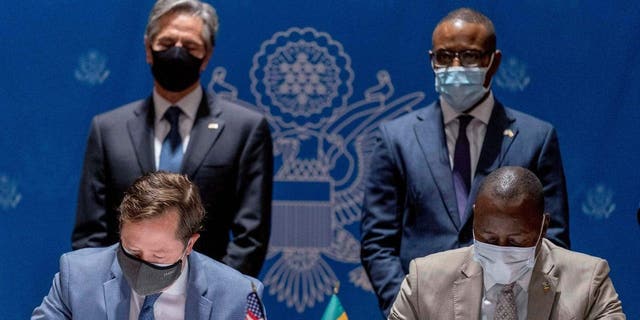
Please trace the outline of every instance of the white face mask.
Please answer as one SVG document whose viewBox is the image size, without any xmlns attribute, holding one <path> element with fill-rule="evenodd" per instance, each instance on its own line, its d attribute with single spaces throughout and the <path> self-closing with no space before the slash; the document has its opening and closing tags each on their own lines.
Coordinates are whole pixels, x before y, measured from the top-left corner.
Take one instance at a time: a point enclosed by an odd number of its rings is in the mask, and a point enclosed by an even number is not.
<svg viewBox="0 0 640 320">
<path fill-rule="evenodd" d="M 473 259 L 482 265 L 483 271 L 499 284 L 509 284 L 516 281 L 534 267 L 535 261 L 535 250 L 541 238 L 543 225 L 547 216 L 543 216 L 542 224 L 538 238 L 535 245 L 531 247 L 519 247 L 499 246 L 486 243 L 476 240 L 474 235 L 474 252 Z"/>
<path fill-rule="evenodd" d="M 434 68 L 435 78 L 435 89 L 443 98 L 456 112 L 461 113 L 467 110 L 476 104 L 488 92 L 489 88 L 484 87 L 484 84 L 487 72 L 493 61 L 493 55 L 491 55 L 491 60 L 488 67 L 483 68 L 479 67 L 468 67 L 456 66 L 441 68 Z"/>
</svg>

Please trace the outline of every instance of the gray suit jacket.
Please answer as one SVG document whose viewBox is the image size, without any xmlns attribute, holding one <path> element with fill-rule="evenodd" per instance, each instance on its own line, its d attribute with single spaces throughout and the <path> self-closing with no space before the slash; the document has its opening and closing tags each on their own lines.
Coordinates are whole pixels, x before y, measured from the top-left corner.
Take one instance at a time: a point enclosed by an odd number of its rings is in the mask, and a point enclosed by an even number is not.
<svg viewBox="0 0 640 320">
<path fill-rule="evenodd" d="M 193 125 L 190 141 L 184 156 L 181 172 L 187 175 L 198 186 L 207 215 L 203 231 L 195 249 L 208 256 L 223 262 L 244 273 L 254 276 L 258 275 L 266 255 L 270 232 L 273 165 L 272 146 L 269 127 L 264 116 L 228 101 L 205 94 L 201 102 Z M 153 146 L 154 136 L 154 114 L 153 99 L 149 97 L 96 116 L 92 122 L 87 144 L 79 193 L 76 221 L 72 236 L 72 249 L 107 246 L 119 241 L 117 216 L 117 209 L 127 188 L 141 175 L 155 170 Z"/>
<path fill-rule="evenodd" d="M 528 293 L 527 320 L 556 319 L 566 320 L 601 319 L 626 319 L 621 307 L 621 303 L 609 277 L 609 266 L 605 260 L 561 248 L 544 239 L 534 267 Z M 398 320 L 421 319 L 453 319 L 460 320 L 479 319 L 483 292 L 483 278 L 482 267 L 473 260 L 473 246 L 459 249 L 447 251 L 416 259 L 411 262 L 410 271 L 403 282 L 399 293 L 391 309 L 389 319 Z"/>
<path fill-rule="evenodd" d="M 55 276 L 49 293 L 44 299 L 41 305 L 34 310 L 31 319 L 97 319 L 120 320 L 129 318 L 131 290 L 116 259 L 117 244 L 106 248 L 88 248 L 64 254 L 60 260 L 60 271 Z M 194 251 L 189 256 L 189 271 L 187 293 L 185 308 L 185 319 L 218 319 L 222 320 L 245 319 L 247 296 L 252 290 L 252 282 L 256 286 L 258 294 L 262 294 L 263 287 L 261 281 L 242 274 L 231 268 Z"/>
</svg>

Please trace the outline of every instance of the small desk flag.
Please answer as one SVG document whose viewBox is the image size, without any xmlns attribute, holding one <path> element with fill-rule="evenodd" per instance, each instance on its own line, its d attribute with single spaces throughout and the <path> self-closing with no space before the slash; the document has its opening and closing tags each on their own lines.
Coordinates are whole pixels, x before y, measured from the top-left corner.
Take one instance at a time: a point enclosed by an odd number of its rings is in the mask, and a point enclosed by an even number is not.
<svg viewBox="0 0 640 320">
<path fill-rule="evenodd" d="M 247 297 L 247 304 L 246 315 L 245 320 L 266 320 L 264 309 L 261 301 L 256 291 L 254 283 L 252 283 L 253 290 Z"/>
<path fill-rule="evenodd" d="M 343 307 L 336 294 L 332 294 L 331 298 L 327 307 L 326 308 L 321 320 L 348 320 L 347 315 Z"/>
</svg>

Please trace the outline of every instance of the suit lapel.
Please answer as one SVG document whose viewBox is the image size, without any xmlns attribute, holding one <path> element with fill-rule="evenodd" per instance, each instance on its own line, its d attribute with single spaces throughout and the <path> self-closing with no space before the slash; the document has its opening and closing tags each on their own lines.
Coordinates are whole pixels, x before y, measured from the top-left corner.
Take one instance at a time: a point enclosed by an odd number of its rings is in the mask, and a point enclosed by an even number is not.
<svg viewBox="0 0 640 320">
<path fill-rule="evenodd" d="M 456 198 L 446 141 L 443 125 L 442 114 L 440 105 L 436 102 L 425 109 L 417 118 L 421 121 L 414 125 L 414 130 L 428 167 L 431 171 L 434 182 L 438 189 L 448 214 L 456 227 L 460 229 L 460 221 L 458 213 Z"/>
<path fill-rule="evenodd" d="M 154 124 L 154 109 L 152 97 L 149 97 L 139 105 L 138 109 L 134 110 L 134 118 L 129 119 L 127 122 L 127 126 L 137 158 L 140 167 L 143 172 L 155 171 L 155 163 L 153 154 L 154 138 L 153 128 Z"/>
<path fill-rule="evenodd" d="M 479 264 L 473 261 L 471 255 L 473 249 L 470 249 L 466 262 L 461 269 L 461 277 L 453 283 L 453 295 L 454 319 L 458 320 L 479 319 L 481 304 L 483 289 L 483 278 L 482 269 Z"/>
<path fill-rule="evenodd" d="M 532 273 L 532 277 L 529 285 L 527 315 L 527 319 L 534 320 L 550 319 L 552 309 L 557 295 L 560 294 L 557 287 L 559 279 L 550 273 L 554 268 L 555 264 L 549 256 L 549 251 L 547 246 L 543 243 L 539 257 Z M 564 317 L 561 319 L 570 319 Z"/>
<path fill-rule="evenodd" d="M 225 124 L 224 120 L 220 119 L 219 116 L 222 112 L 217 99 L 213 96 L 205 94 L 199 106 L 191 133 L 190 141 L 183 159 L 182 172 L 191 177 L 200 166 L 205 157 L 223 129 Z"/>
<path fill-rule="evenodd" d="M 200 268 L 198 268 L 199 262 L 199 258 L 194 254 L 189 255 L 189 270 L 187 292 L 187 296 L 185 306 L 185 319 L 210 319 L 212 311 L 213 302 L 205 297 L 207 290 L 208 279 L 206 278 L 206 274 L 199 272 Z"/>
<path fill-rule="evenodd" d="M 515 118 L 507 114 L 507 111 L 501 103 L 496 100 L 489 122 L 478 161 L 471 190 L 469 199 L 475 199 L 480 185 L 486 176 L 502 165 L 504 158 L 512 143 L 517 137 L 518 129 L 515 123 Z M 471 217 L 471 212 L 473 201 L 469 201 L 467 208 L 467 217 Z"/>
<path fill-rule="evenodd" d="M 124 277 L 115 257 L 111 267 L 112 279 L 105 282 L 103 286 L 105 301 L 105 307 L 108 320 L 128 319 L 130 310 L 131 290 Z"/>
</svg>

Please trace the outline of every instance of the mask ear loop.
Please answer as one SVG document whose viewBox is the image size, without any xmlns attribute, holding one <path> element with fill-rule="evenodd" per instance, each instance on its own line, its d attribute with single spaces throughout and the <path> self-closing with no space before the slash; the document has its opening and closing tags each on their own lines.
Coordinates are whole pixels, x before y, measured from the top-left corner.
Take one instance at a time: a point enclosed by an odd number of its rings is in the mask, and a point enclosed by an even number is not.
<svg viewBox="0 0 640 320">
<path fill-rule="evenodd" d="M 538 246 L 541 241 L 542 237 L 542 233 L 546 219 L 546 215 L 544 214 L 543 213 L 543 217 L 539 232 L 539 233 L 535 246 L 537 251 Z M 535 256 L 534 260 L 534 264 L 537 259 L 541 251 L 538 251 Z"/>
</svg>

